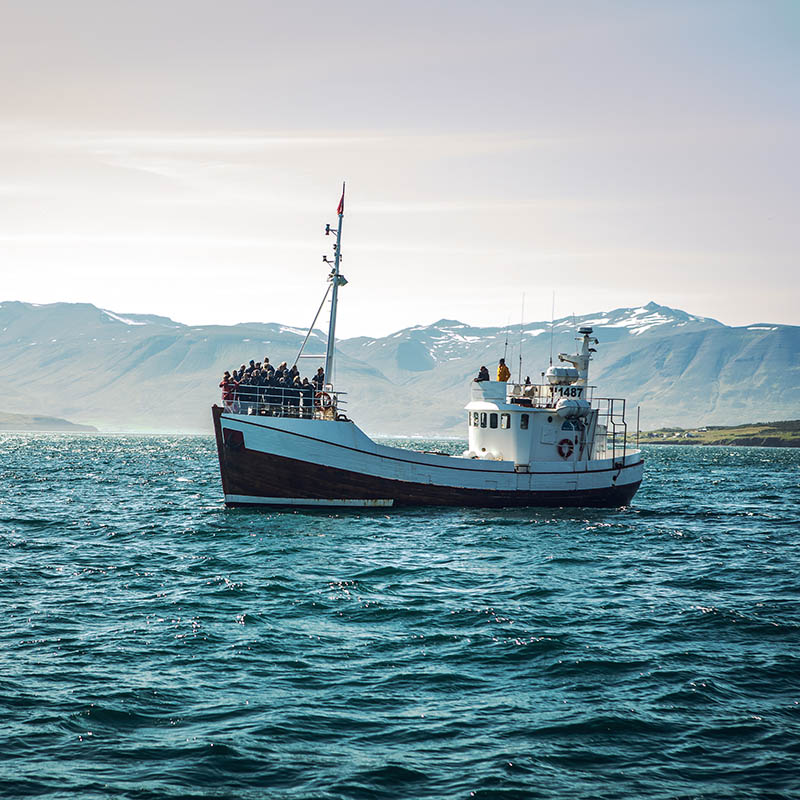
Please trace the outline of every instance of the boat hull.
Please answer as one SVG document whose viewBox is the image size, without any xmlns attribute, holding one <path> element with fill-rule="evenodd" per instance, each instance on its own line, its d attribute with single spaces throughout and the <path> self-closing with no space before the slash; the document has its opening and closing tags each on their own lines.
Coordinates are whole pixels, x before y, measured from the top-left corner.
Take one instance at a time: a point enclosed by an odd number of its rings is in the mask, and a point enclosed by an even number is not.
<svg viewBox="0 0 800 800">
<path fill-rule="evenodd" d="M 351 423 L 271 418 L 253 418 L 227 414 L 214 406 L 213 415 L 225 501 L 228 506 L 368 507 L 407 506 L 534 507 L 616 507 L 628 505 L 641 483 L 642 465 L 640 455 L 586 472 L 567 468 L 571 465 L 554 464 L 555 472 L 516 472 L 508 462 L 485 462 L 425 454 L 377 445 Z"/>
</svg>

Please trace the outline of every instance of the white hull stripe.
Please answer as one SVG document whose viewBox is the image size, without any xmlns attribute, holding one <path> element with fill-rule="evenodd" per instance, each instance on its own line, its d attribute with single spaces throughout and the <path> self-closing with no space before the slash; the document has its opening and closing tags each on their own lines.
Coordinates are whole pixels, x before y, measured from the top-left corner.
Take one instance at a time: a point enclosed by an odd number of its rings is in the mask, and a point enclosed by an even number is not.
<svg viewBox="0 0 800 800">
<path fill-rule="evenodd" d="M 225 503 L 233 503 L 267 505 L 310 506 L 334 506 L 357 507 L 392 507 L 394 499 L 334 499 L 271 497 L 231 494 L 225 494 Z"/>
</svg>

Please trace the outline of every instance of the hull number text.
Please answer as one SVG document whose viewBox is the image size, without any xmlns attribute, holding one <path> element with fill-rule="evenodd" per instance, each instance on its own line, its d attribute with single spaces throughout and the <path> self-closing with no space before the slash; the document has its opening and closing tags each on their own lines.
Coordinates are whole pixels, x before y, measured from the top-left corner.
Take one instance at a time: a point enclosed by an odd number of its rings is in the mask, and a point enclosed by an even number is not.
<svg viewBox="0 0 800 800">
<path fill-rule="evenodd" d="M 550 386 L 550 391 L 553 396 L 578 398 L 582 397 L 583 387 L 567 386 L 569 387 L 562 387 Z"/>
</svg>

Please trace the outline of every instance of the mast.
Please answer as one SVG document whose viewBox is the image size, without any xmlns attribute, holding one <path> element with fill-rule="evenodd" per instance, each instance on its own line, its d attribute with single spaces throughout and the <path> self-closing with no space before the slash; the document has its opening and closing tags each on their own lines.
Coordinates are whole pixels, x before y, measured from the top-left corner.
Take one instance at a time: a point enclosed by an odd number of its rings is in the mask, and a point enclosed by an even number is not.
<svg viewBox="0 0 800 800">
<path fill-rule="evenodd" d="M 343 286 L 348 282 L 339 272 L 341 257 L 341 239 L 344 211 L 345 182 L 343 182 L 342 196 L 337 210 L 338 218 L 338 227 L 334 233 L 336 240 L 333 246 L 334 250 L 334 256 L 333 267 L 327 279 L 332 286 L 330 318 L 325 363 L 325 379 L 328 384 L 333 384 L 334 357 L 336 320 L 339 286 Z M 328 224 L 325 231 L 328 236 L 332 231 Z M 331 263 L 326 256 L 323 256 L 324 263 Z"/>
<path fill-rule="evenodd" d="M 523 341 L 524 315 L 525 299 L 525 292 L 522 293 L 521 310 L 519 344 L 519 364 L 518 383 L 522 384 L 522 376 L 523 354 L 522 355 Z"/>
</svg>

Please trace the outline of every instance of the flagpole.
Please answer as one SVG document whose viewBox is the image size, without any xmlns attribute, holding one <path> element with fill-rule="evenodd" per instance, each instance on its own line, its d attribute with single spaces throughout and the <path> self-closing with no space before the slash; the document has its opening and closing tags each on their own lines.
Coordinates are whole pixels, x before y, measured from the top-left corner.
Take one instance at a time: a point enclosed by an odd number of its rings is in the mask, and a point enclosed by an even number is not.
<svg viewBox="0 0 800 800">
<path fill-rule="evenodd" d="M 329 276 L 329 280 L 332 284 L 331 307 L 325 366 L 325 379 L 327 384 L 333 384 L 336 318 L 337 314 L 338 288 L 346 282 L 339 270 L 341 255 L 341 237 L 343 224 L 344 208 L 345 184 L 343 182 L 342 196 L 337 210 L 338 216 L 338 226 L 336 234 L 336 241 L 334 245 L 335 255 L 333 268 Z"/>
</svg>

